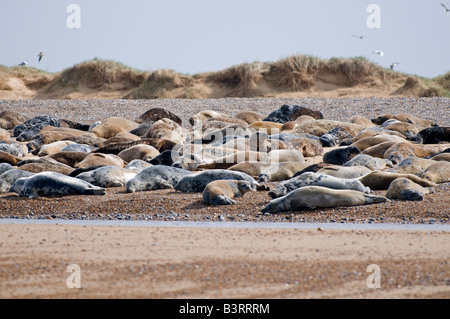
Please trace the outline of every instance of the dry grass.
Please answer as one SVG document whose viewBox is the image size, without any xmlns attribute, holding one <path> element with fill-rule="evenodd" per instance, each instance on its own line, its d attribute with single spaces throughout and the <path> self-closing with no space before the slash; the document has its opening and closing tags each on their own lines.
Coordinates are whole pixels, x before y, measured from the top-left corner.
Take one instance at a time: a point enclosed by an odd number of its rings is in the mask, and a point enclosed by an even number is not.
<svg viewBox="0 0 450 319">
<path fill-rule="evenodd" d="M 31 89 L 41 89 L 52 81 L 54 77 L 54 75 L 50 73 L 34 68 L 17 66 L 13 67 L 9 67 L 0 65 L 0 90 L 13 90 L 7 83 L 10 78 L 17 78 L 23 81 L 26 86 Z"/>
<path fill-rule="evenodd" d="M 59 74 L 48 88 L 46 92 L 52 92 L 62 87 L 71 87 L 76 88 L 80 85 L 82 85 L 92 89 L 106 88 L 113 83 L 120 83 L 130 88 L 138 86 L 145 80 L 145 73 L 128 67 L 120 63 L 112 61 L 95 59 L 93 60 L 81 63 L 63 71 Z"/>
<path fill-rule="evenodd" d="M 267 64 L 259 62 L 255 62 L 253 63 L 246 63 L 233 66 L 221 71 L 205 74 L 204 76 L 207 82 L 210 82 L 225 86 L 231 89 L 227 96 L 230 97 L 250 97 L 259 95 L 257 88 L 263 78 L 263 74 L 267 71 Z"/>
<path fill-rule="evenodd" d="M 292 91 L 297 91 L 310 88 L 314 85 L 317 73 L 319 72 L 320 68 L 324 66 L 325 62 L 315 57 L 304 55 L 295 55 L 269 64 L 269 69 L 265 74 L 265 79 L 276 88 Z"/>
<path fill-rule="evenodd" d="M 124 96 L 125 99 L 150 99 L 167 98 L 170 91 L 179 88 L 185 88 L 191 86 L 195 80 L 193 78 L 188 76 L 182 75 L 172 70 L 168 69 L 162 69 L 150 73 L 147 77 L 145 81 L 136 89 Z"/>
<path fill-rule="evenodd" d="M 234 65 L 224 70 L 194 75 L 184 75 L 173 70 L 163 69 L 150 72 L 143 72 L 113 61 L 96 59 L 80 63 L 57 74 L 47 73 L 37 69 L 25 67 L 10 67 L 0 66 L 0 90 L 11 92 L 15 89 L 10 80 L 15 78 L 29 89 L 36 91 L 35 98 L 65 98 L 74 92 L 82 96 L 83 92 L 113 92 L 121 98 L 132 99 L 193 98 L 252 97 L 258 97 L 275 95 L 280 96 L 286 93 L 321 91 L 325 82 L 329 90 L 357 87 L 358 90 L 371 89 L 384 90 L 385 94 L 425 97 L 450 96 L 450 72 L 433 79 L 422 78 L 417 76 L 404 74 L 384 68 L 369 61 L 365 57 L 320 59 L 310 55 L 294 55 L 274 62 L 257 62 Z"/>
</svg>

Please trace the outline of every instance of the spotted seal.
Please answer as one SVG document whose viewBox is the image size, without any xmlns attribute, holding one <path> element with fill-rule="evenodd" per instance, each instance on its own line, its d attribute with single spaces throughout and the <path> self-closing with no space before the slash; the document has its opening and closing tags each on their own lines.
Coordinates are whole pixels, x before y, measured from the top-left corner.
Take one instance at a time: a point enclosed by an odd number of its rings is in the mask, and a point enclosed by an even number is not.
<svg viewBox="0 0 450 319">
<path fill-rule="evenodd" d="M 156 165 L 144 169 L 140 172 L 126 184 L 126 190 L 128 193 L 132 193 L 140 191 L 146 191 L 160 189 L 165 189 L 172 188 L 183 178 L 195 174 L 187 170 L 169 166 L 161 165 Z"/>
<path fill-rule="evenodd" d="M 32 197 L 46 196 L 63 195 L 105 195 L 105 189 L 91 184 L 85 181 L 54 172 L 41 172 L 28 177 L 24 177 L 17 179 L 11 187 L 10 191 L 15 192 L 21 196 Z"/>
<path fill-rule="evenodd" d="M 190 175 L 183 177 L 176 185 L 175 183 L 174 189 L 179 191 L 186 192 L 203 192 L 203 191 L 207 184 L 215 180 L 227 180 L 231 179 L 234 180 L 244 180 L 248 181 L 252 185 L 252 189 L 259 189 L 259 185 L 254 178 L 249 175 L 242 172 L 219 169 L 212 169 L 196 174 Z"/>
<path fill-rule="evenodd" d="M 354 190 L 366 193 L 370 193 L 371 192 L 370 188 L 365 186 L 357 179 L 343 179 L 323 174 L 310 172 L 306 172 L 301 175 L 287 180 L 279 183 L 275 188 L 269 191 L 268 195 L 274 198 L 283 196 L 296 189 L 307 186 L 319 186 L 331 188 L 336 189 L 347 189 Z"/>
<path fill-rule="evenodd" d="M 320 186 L 306 186 L 293 191 L 284 196 L 271 200 L 261 211 L 264 213 L 274 213 L 286 211 L 295 211 L 308 210 L 318 208 L 324 208 L 348 206 L 354 206 L 381 203 L 386 202 L 388 199 L 384 197 L 368 194 L 359 191 L 343 189 L 338 190 Z"/>
</svg>

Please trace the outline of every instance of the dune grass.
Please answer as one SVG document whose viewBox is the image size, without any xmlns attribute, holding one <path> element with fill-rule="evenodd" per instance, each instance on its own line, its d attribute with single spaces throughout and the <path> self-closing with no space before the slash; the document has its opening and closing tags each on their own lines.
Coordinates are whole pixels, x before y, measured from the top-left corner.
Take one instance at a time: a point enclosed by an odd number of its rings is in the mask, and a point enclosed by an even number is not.
<svg viewBox="0 0 450 319">
<path fill-rule="evenodd" d="M 189 98 L 209 98 L 216 87 L 220 88 L 213 97 L 252 97 L 265 96 L 275 93 L 306 91 L 313 88 L 319 82 L 326 78 L 338 87 L 350 87 L 361 85 L 375 86 L 395 83 L 396 88 L 403 83 L 403 87 L 392 93 L 427 97 L 442 96 L 450 96 L 450 72 L 432 79 L 397 72 L 380 66 L 363 57 L 322 59 L 309 55 L 298 54 L 272 62 L 260 62 L 244 63 L 232 66 L 223 70 L 192 75 L 182 74 L 170 69 L 164 69 L 148 72 L 138 70 L 115 61 L 95 59 L 79 63 L 58 73 L 50 73 L 30 67 L 7 67 L 0 64 L 0 90 L 13 90 L 6 84 L 10 77 L 20 78 L 28 88 L 51 94 L 45 96 L 58 96 L 59 89 L 64 89 L 63 95 L 71 90 L 76 91 L 83 87 L 100 91 L 114 90 L 119 88 L 128 92 L 122 98 L 131 99 Z"/>
<path fill-rule="evenodd" d="M 120 82 L 125 84 L 131 88 L 138 86 L 145 80 L 146 73 L 129 67 L 121 63 L 115 61 L 94 59 L 77 64 L 74 66 L 59 73 L 53 82 L 48 88 L 47 92 L 51 92 L 61 87 L 76 87 L 81 84 L 91 89 L 104 88 L 111 84 Z"/>
</svg>

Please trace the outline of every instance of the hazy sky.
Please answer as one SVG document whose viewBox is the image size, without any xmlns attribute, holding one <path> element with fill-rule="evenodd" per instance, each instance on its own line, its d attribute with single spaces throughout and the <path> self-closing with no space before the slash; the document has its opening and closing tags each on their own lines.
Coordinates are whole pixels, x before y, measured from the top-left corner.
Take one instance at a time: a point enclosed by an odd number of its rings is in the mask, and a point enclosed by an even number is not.
<svg viewBox="0 0 450 319">
<path fill-rule="evenodd" d="M 51 72 L 57 72 L 94 57 L 114 60 L 144 71 L 168 68 L 183 73 L 192 74 L 209 71 L 215 71 L 244 62 L 273 61 L 296 54 L 309 54 L 321 58 L 363 56 L 387 68 L 393 62 L 400 62 L 396 69 L 402 72 L 429 77 L 434 77 L 450 71 L 450 16 L 441 5 L 442 1 L 450 10 L 450 0 L 340 0 L 275 0 L 169 0 L 147 1 L 129 0 L 125 1 L 87 0 L 0 0 L 0 64 L 12 66 L 28 59 L 29 65 Z M 67 22 L 74 12 L 66 12 L 69 4 L 77 4 L 80 9 L 80 28 L 69 28 Z M 375 12 L 366 12 L 369 4 L 376 4 L 380 9 L 379 21 L 380 28 L 368 28 L 367 21 Z M 39 64 L 36 54 L 43 50 L 46 55 Z M 361 40 L 350 34 L 364 34 L 369 36 Z M 384 57 L 371 53 L 375 50 L 384 51 Z"/>
</svg>

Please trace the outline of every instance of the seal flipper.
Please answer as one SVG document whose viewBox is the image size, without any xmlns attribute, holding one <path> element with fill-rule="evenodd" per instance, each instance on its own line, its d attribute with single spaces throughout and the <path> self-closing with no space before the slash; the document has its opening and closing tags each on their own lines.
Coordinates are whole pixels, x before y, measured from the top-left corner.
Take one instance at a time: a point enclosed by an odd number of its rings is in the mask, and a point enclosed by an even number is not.
<svg viewBox="0 0 450 319">
<path fill-rule="evenodd" d="M 89 188 L 91 189 L 87 189 L 84 193 L 86 195 L 105 195 L 106 191 L 105 188 Z"/>
<path fill-rule="evenodd" d="M 236 205 L 237 202 L 234 200 L 230 198 L 223 195 L 218 195 L 212 199 L 210 200 L 211 205 Z"/>
</svg>

